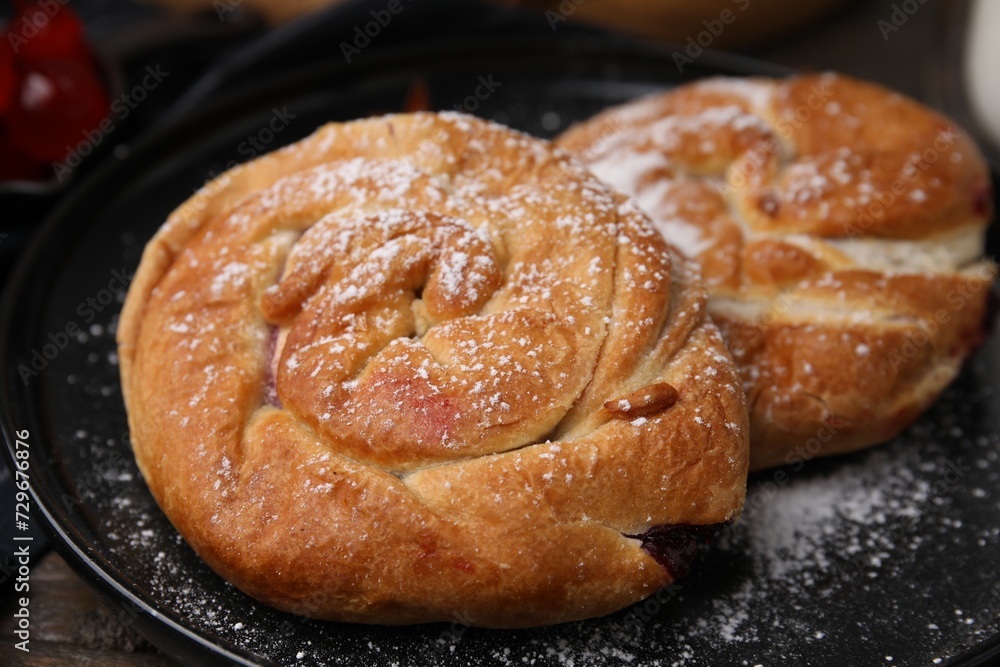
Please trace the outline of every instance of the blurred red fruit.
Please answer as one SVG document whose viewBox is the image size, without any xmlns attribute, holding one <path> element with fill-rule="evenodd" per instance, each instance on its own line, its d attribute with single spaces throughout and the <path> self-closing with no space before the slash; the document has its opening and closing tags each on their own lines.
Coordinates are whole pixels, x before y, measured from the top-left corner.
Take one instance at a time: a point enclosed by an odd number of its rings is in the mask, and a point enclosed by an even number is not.
<svg viewBox="0 0 1000 667">
<path fill-rule="evenodd" d="M 36 2 L 27 0 L 14 0 L 15 12 L 5 30 L 0 30 L 0 180 L 45 180 L 52 177 L 50 163 L 63 160 L 79 145 L 97 132 L 97 128 L 108 113 L 109 102 L 106 91 L 98 78 L 96 62 L 86 42 L 82 23 L 63 1 Z"/>
<path fill-rule="evenodd" d="M 63 59 L 76 60 L 86 64 L 91 64 L 91 53 L 86 43 L 82 24 L 69 7 L 62 4 L 52 3 L 47 11 L 35 3 L 21 1 L 16 3 L 16 11 L 7 28 L 7 39 L 18 60 L 22 62 L 45 59 Z"/>
<path fill-rule="evenodd" d="M 20 85 L 9 110 L 6 125 L 12 143 L 25 153 L 42 161 L 59 161 L 66 157 L 69 151 L 85 140 L 87 131 L 93 131 L 108 114 L 109 102 L 101 84 L 92 70 L 78 62 L 66 60 L 41 60 L 27 63 L 23 69 Z"/>
<path fill-rule="evenodd" d="M 13 96 L 17 75 L 14 62 L 14 55 L 6 39 L 6 34 L 0 31 L 0 117 L 6 112 Z"/>
</svg>

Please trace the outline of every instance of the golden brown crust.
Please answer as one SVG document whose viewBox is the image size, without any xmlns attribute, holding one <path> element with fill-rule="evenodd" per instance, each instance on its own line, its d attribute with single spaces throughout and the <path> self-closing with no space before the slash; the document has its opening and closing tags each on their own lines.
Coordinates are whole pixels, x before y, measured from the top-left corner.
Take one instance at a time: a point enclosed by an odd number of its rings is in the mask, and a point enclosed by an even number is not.
<svg viewBox="0 0 1000 667">
<path fill-rule="evenodd" d="M 656 526 L 713 524 L 733 520 L 743 504 L 747 458 L 746 408 L 733 363 L 706 311 L 695 268 L 671 251 L 643 214 L 546 143 L 467 116 L 414 114 L 327 125 L 312 137 L 226 173 L 180 207 L 147 247 L 124 309 L 118 335 L 123 383 L 136 459 L 154 495 L 179 532 L 209 564 L 241 589 L 279 608 L 320 618 L 388 624 L 457 619 L 482 626 L 528 626 L 605 614 L 642 598 L 674 578 L 636 538 Z M 644 393 L 652 396 L 642 415 L 625 417 L 603 408 L 606 401 Z"/>
<path fill-rule="evenodd" d="M 991 215 L 987 165 L 969 138 L 947 119 L 913 101 L 878 86 L 830 73 L 786 79 L 709 79 L 608 110 L 566 132 L 556 143 L 583 158 L 599 176 L 631 196 L 652 216 L 667 239 L 698 260 L 709 289 L 709 311 L 722 330 L 740 368 L 751 411 L 751 469 L 863 448 L 887 440 L 912 422 L 949 383 L 980 336 L 986 299 L 996 269 L 981 258 L 983 233 Z"/>
</svg>

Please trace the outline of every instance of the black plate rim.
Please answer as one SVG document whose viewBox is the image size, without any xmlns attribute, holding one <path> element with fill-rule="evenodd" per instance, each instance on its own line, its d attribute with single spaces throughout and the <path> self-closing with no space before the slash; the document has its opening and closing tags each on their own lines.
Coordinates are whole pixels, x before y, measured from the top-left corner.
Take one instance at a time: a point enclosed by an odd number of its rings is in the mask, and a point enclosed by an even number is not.
<svg viewBox="0 0 1000 667">
<path fill-rule="evenodd" d="M 349 72 L 344 81 L 337 81 L 337 87 L 353 88 L 373 73 L 382 74 L 412 70 L 423 61 L 455 54 L 456 47 L 476 57 L 497 58 L 505 54 L 524 58 L 528 50 L 544 51 L 548 57 L 595 49 L 619 57 L 668 61 L 681 47 L 617 36 L 545 35 L 513 39 L 509 37 L 471 40 L 459 37 L 375 52 L 367 62 L 349 67 L 340 59 L 321 60 L 290 73 L 280 73 L 224 94 L 195 113 L 180 118 L 109 157 L 65 196 L 53 209 L 20 256 L 0 298 L 0 359 L 10 354 L 17 327 L 15 316 L 27 293 L 46 293 L 49 281 L 31 278 L 56 234 L 73 222 L 71 213 L 96 196 L 119 171 L 127 173 L 128 166 L 145 155 L 165 152 L 173 157 L 179 149 L 171 143 L 171 137 L 184 134 L 229 109 L 238 108 L 241 102 L 273 89 L 292 89 L 321 72 Z M 176 659 L 224 659 L 233 664 L 252 666 L 275 664 L 220 637 L 187 626 L 143 600 L 138 587 L 100 557 L 99 553 L 61 517 L 57 501 L 38 489 L 33 476 L 28 487 L 34 503 L 42 515 L 41 524 L 56 549 L 85 581 L 111 604 L 128 604 L 143 613 L 135 618 L 136 628 L 153 643 Z M 698 68 L 746 76 L 784 77 L 796 72 L 792 69 L 748 57 L 707 50 L 697 61 Z M 15 403 L 7 380 L 0 377 L 0 433 L 4 439 L 3 455 L 11 470 L 14 460 L 13 413 Z M 1000 655 L 1000 635 L 995 635 L 947 661 L 949 665 L 983 665 Z M 37 314 L 29 308 L 30 316 L 21 318 L 30 322 Z M 4 374 L 13 374 L 14 369 L 6 367 Z"/>
<path fill-rule="evenodd" d="M 45 293 L 48 283 L 32 277 L 54 235 L 70 224 L 73 213 L 134 162 L 149 153 L 175 154 L 170 139 L 186 132 L 272 88 L 295 88 L 303 80 L 314 80 L 319 72 L 349 73 L 341 86 L 356 86 L 372 73 L 386 74 L 413 68 L 416 62 L 444 57 L 459 52 L 490 58 L 517 56 L 524 59 L 531 52 L 541 51 L 549 57 L 590 50 L 613 53 L 617 57 L 669 60 L 676 49 L 671 45 L 613 36 L 549 36 L 511 37 L 470 40 L 460 37 L 391 49 L 373 54 L 370 61 L 350 67 L 338 59 L 321 60 L 288 74 L 279 74 L 227 93 L 197 112 L 162 127 L 133 145 L 116 151 L 55 206 L 17 262 L 0 301 L 0 355 L 11 349 L 19 297 L 30 291 Z M 215 636 L 200 633 L 154 608 L 140 596 L 142 590 L 101 559 L 96 550 L 63 519 L 56 500 L 37 488 L 33 476 L 28 484 L 34 504 L 42 512 L 43 527 L 58 552 L 107 602 L 132 605 L 144 613 L 135 619 L 137 629 L 160 648 L 181 659 L 202 651 L 241 665 L 272 665 L 260 656 Z M 707 50 L 698 60 L 699 68 L 744 75 L 787 76 L 794 70 L 742 56 Z M 5 442 L 4 456 L 9 466 L 14 462 L 12 399 L 7 382 L 0 382 L 0 428 Z"/>
</svg>

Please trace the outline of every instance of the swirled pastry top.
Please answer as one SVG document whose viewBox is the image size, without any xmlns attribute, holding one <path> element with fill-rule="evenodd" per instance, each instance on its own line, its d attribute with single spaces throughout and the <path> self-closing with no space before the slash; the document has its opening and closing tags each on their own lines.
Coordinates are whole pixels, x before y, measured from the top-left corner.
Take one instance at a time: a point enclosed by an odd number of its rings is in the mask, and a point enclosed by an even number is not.
<svg viewBox="0 0 1000 667">
<path fill-rule="evenodd" d="M 710 294 L 709 311 L 721 327 L 742 374 L 751 412 L 751 468 L 759 468 L 868 446 L 889 439 L 916 418 L 953 378 L 981 333 L 984 305 L 995 270 L 982 260 L 983 233 L 991 214 L 989 178 L 985 162 L 969 138 L 947 119 L 912 100 L 874 85 L 830 73 L 784 80 L 711 78 L 611 109 L 567 131 L 556 143 L 582 157 L 601 178 L 628 194 L 652 217 L 665 236 L 700 263 Z"/>
<path fill-rule="evenodd" d="M 212 567 L 251 595 L 286 610 L 328 619 L 392 623 L 461 619 L 475 625 L 516 626 L 558 622 L 606 613 L 646 596 L 684 570 L 695 528 L 731 521 L 742 506 L 747 460 L 746 410 L 734 366 L 706 312 L 695 270 L 674 254 L 642 213 L 547 143 L 471 117 L 415 113 L 326 126 L 303 141 L 225 173 L 180 207 L 148 245 L 127 299 L 119 332 L 122 375 L 136 460 L 159 504 L 183 536 Z"/>
</svg>

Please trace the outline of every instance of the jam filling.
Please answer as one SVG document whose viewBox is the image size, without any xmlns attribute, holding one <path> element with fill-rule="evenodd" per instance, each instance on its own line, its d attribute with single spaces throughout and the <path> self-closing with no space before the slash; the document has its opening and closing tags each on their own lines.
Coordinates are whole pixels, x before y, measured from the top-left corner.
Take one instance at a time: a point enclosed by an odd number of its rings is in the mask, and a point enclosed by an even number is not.
<svg viewBox="0 0 1000 667">
<path fill-rule="evenodd" d="M 654 526 L 642 534 L 627 536 L 641 541 L 641 547 L 675 579 L 687 576 L 699 542 L 706 541 L 719 530 L 729 525 L 729 522 L 703 525 L 679 524 Z"/>
<path fill-rule="evenodd" d="M 264 400 L 266 405 L 278 408 L 282 408 L 282 404 L 277 389 L 277 367 L 279 350 L 277 349 L 279 332 L 278 327 L 271 325 L 269 329 L 266 358 L 267 362 Z"/>
</svg>

